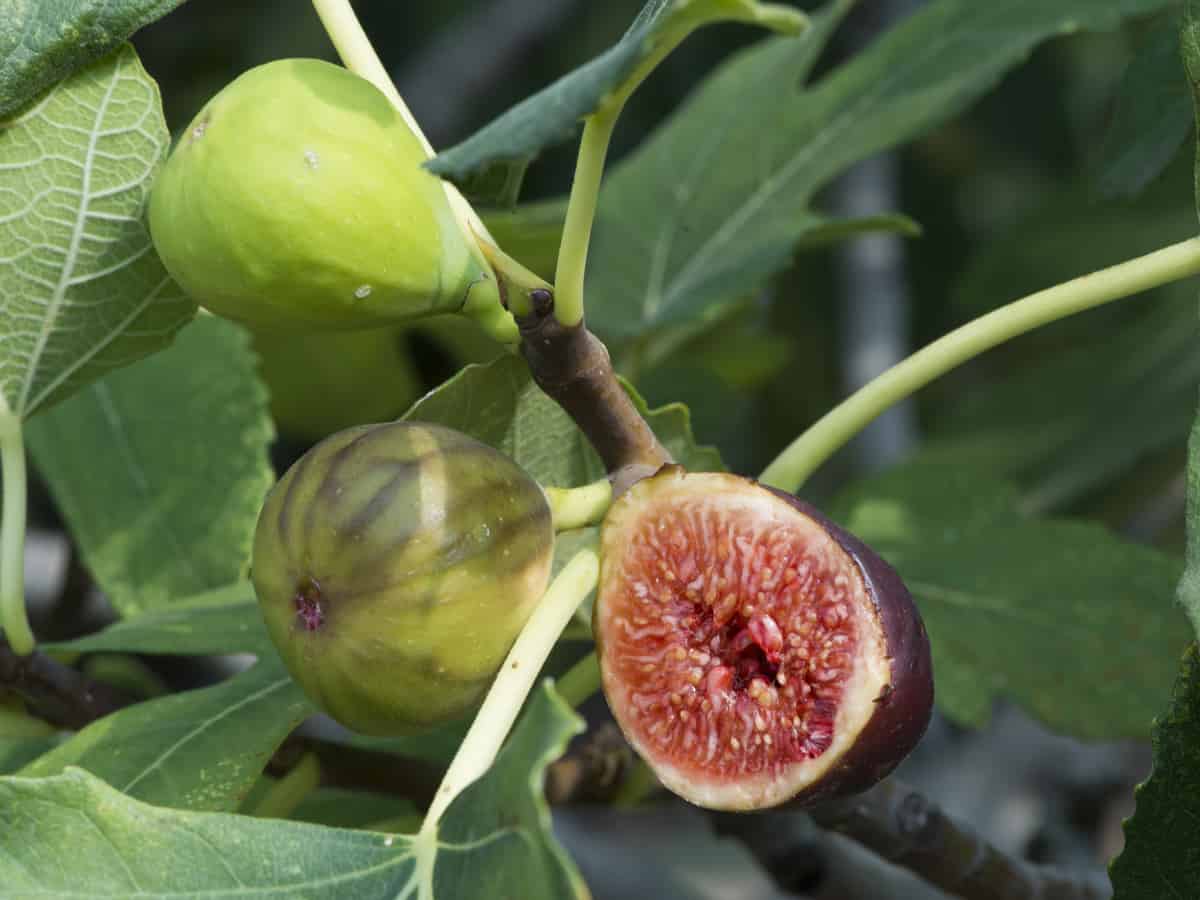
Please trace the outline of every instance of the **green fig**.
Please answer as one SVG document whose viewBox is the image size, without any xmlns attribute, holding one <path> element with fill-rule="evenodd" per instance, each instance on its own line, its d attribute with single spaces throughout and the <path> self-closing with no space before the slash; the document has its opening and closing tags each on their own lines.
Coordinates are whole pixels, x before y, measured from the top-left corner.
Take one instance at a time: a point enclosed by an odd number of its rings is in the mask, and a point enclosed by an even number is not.
<svg viewBox="0 0 1200 900">
<path fill-rule="evenodd" d="M 481 698 L 548 584 L 554 541 L 550 510 L 542 488 L 509 457 L 452 429 L 424 423 L 397 422 L 348 428 L 324 440 L 299 459 L 268 494 L 257 525 L 252 556 L 252 578 L 267 629 L 293 677 L 317 705 L 350 729 L 373 736 L 407 734 L 459 717 Z"/>
<path fill-rule="evenodd" d="M 427 156 L 421 141 L 385 96 L 368 81 L 337 65 L 314 59 L 283 59 L 244 72 L 210 100 L 189 125 L 153 184 L 148 222 L 154 243 L 169 273 L 194 299 L 214 313 L 257 327 L 314 331 L 349 330 L 464 310 L 487 317 L 504 315 L 493 275 L 466 226 L 460 224 L 441 181 L 421 167 Z"/>
</svg>

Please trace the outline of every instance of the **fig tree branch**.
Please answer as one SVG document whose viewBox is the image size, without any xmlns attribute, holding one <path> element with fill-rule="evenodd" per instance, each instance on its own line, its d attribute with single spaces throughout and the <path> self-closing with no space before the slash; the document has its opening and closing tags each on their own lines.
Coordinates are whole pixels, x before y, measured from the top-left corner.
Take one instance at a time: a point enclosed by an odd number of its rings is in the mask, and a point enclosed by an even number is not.
<svg viewBox="0 0 1200 900">
<path fill-rule="evenodd" d="M 918 792 L 893 779 L 887 779 L 870 790 L 854 797 L 824 803 L 806 811 L 817 824 L 846 836 L 894 864 L 908 870 L 948 894 L 968 900 L 1108 900 L 1113 892 L 1103 871 L 1071 871 L 1051 866 L 1035 864 L 1000 851 L 969 827 L 949 817 Z M 717 832 L 741 839 L 777 882 L 788 885 L 795 848 L 786 836 L 796 830 L 781 827 L 777 817 L 792 815 L 786 811 L 761 815 L 715 814 Z"/>
<path fill-rule="evenodd" d="M 950 332 L 891 368 L 851 395 L 797 438 L 761 473 L 760 482 L 794 493 L 815 470 L 883 411 L 962 363 L 1010 339 L 1042 325 L 1097 306 L 1200 273 L 1200 238 L 1192 238 L 1110 267 L 1048 288 L 1006 305 Z"/>
<path fill-rule="evenodd" d="M 521 351 L 538 386 L 571 416 L 597 451 L 612 480 L 614 495 L 618 495 L 633 482 L 653 472 L 671 459 L 616 378 L 607 347 L 581 323 L 565 327 L 554 315 L 555 299 L 549 292 L 541 292 L 530 314 L 517 319 L 521 337 Z"/>
<path fill-rule="evenodd" d="M 91 679 L 72 668 L 39 651 L 24 655 L 18 654 L 6 640 L 0 638 L 0 688 L 11 691 L 23 699 L 33 715 L 59 727 L 76 730 L 127 705 L 129 699 L 107 685 Z"/>
</svg>

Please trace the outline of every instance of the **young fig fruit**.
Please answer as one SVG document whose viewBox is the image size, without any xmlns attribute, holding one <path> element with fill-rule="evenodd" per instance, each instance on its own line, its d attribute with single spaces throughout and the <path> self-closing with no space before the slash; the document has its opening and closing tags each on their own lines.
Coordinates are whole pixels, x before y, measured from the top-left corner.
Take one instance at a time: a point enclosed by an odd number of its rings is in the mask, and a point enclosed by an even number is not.
<svg viewBox="0 0 1200 900">
<path fill-rule="evenodd" d="M 797 498 L 731 474 L 691 473 L 669 465 L 626 491 L 611 507 L 602 527 L 600 580 L 593 618 L 604 693 L 625 736 L 666 787 L 690 802 L 712 809 L 738 811 L 809 802 L 864 790 L 888 774 L 916 745 L 928 725 L 934 697 L 928 637 L 911 597 L 895 571 L 859 541 Z"/>
<path fill-rule="evenodd" d="M 356 329 L 437 314 L 477 308 L 490 290 L 500 310 L 496 284 L 477 245 L 460 225 L 441 181 L 422 167 L 427 155 L 421 142 L 389 100 L 369 82 L 339 66 L 315 59 L 284 59 L 247 70 L 212 98 L 187 127 L 152 187 L 148 220 L 154 244 L 169 273 L 194 299 L 214 313 L 258 327 L 300 330 Z"/>
<path fill-rule="evenodd" d="M 548 584 L 554 539 L 549 506 L 541 487 L 507 456 L 452 429 L 425 423 L 397 422 L 352 427 L 324 439 L 295 463 L 267 496 L 255 532 L 251 575 L 268 632 L 292 676 L 318 706 L 351 730 L 374 735 L 403 735 L 456 718 L 480 699 Z"/>
</svg>

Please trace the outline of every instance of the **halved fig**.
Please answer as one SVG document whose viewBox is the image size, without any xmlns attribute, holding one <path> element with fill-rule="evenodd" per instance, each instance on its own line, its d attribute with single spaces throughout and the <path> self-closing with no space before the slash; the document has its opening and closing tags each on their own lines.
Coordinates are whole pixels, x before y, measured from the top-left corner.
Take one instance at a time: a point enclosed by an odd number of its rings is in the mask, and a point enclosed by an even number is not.
<svg viewBox="0 0 1200 900">
<path fill-rule="evenodd" d="M 862 791 L 884 777 L 914 748 L 927 727 L 933 703 L 932 669 L 927 634 L 909 593 L 894 570 L 858 540 L 799 499 L 733 474 L 687 473 L 676 465 L 634 485 L 613 506 L 602 525 L 600 582 L 593 621 L 605 695 L 622 731 L 666 787 L 690 802 L 717 810 L 750 810 Z"/>
</svg>

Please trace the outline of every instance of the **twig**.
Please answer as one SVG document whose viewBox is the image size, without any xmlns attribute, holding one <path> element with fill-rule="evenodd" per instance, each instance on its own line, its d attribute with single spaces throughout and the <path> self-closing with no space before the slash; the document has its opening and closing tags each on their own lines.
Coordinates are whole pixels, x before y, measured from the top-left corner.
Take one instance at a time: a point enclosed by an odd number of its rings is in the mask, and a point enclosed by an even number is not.
<svg viewBox="0 0 1200 900">
<path fill-rule="evenodd" d="M 634 759 L 631 748 L 625 741 L 615 723 L 608 722 L 586 733 L 561 757 L 549 766 L 546 773 L 546 797 L 551 804 L 560 805 L 579 802 L 605 802 L 611 800 L 620 786 Z"/>
<path fill-rule="evenodd" d="M 76 730 L 129 704 L 129 700 L 119 692 L 101 682 L 95 681 L 39 651 L 23 656 L 16 653 L 6 640 L 0 639 L 0 688 L 11 690 L 26 702 L 32 714 L 56 726 Z"/>
<path fill-rule="evenodd" d="M 969 900 L 1107 900 L 1113 895 L 1107 877 L 1100 871 L 1069 871 L 1051 866 L 1035 864 L 1000 851 L 967 826 L 948 817 L 921 794 L 893 779 L 888 779 L 859 796 L 822 804 L 807 811 L 820 826 L 843 834 L 892 863 L 910 871 L 949 894 Z M 791 883 L 791 852 L 786 836 L 790 831 L 771 822 L 773 816 L 792 814 L 784 812 L 757 816 L 722 814 L 715 816 L 717 831 L 741 839 L 780 884 Z"/>
<path fill-rule="evenodd" d="M 553 295 L 542 290 L 531 314 L 517 318 L 522 341 L 521 350 L 536 383 L 572 417 L 600 456 L 613 482 L 614 496 L 672 459 L 639 413 L 615 376 L 607 348 L 581 323 L 566 327 L 555 318 Z"/>
</svg>

